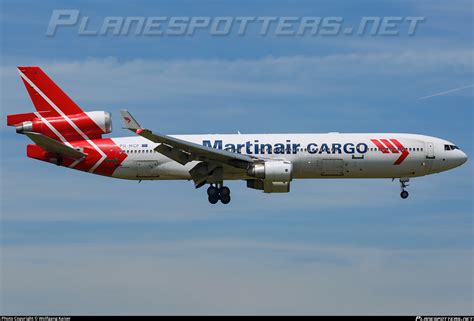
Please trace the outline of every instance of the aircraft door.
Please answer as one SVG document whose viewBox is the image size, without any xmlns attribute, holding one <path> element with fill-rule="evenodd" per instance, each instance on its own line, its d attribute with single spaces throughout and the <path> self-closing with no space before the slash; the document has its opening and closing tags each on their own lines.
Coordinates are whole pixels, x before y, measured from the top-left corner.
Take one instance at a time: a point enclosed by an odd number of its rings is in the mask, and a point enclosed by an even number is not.
<svg viewBox="0 0 474 321">
<path fill-rule="evenodd" d="M 432 142 L 428 142 L 426 148 L 427 146 L 427 154 L 426 158 L 429 159 L 435 159 L 434 148 L 434 144 Z"/>
<path fill-rule="evenodd" d="M 429 142 L 427 143 L 426 144 L 426 148 L 427 152 L 426 157 L 427 171 L 430 172 L 436 172 L 439 168 L 440 164 L 440 160 L 438 159 L 437 161 L 434 149 L 434 143 Z"/>
<path fill-rule="evenodd" d="M 156 161 L 150 160 L 146 160 L 144 161 L 138 161 L 136 162 L 137 168 L 137 178 L 144 178 L 159 177 L 158 168 L 158 162 Z"/>
<path fill-rule="evenodd" d="M 344 174 L 344 161 L 341 159 L 323 159 L 322 162 L 322 170 L 321 175 L 324 176 L 343 176 Z"/>
</svg>

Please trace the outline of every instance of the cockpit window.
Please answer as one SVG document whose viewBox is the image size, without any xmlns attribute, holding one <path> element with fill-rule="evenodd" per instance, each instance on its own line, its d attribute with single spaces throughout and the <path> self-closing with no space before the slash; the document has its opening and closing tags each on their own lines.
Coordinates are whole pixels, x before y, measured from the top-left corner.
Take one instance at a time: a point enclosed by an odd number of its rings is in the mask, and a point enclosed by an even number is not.
<svg viewBox="0 0 474 321">
<path fill-rule="evenodd" d="M 444 145 L 445 152 L 446 151 L 454 150 L 458 149 L 459 151 L 459 147 L 454 145 Z"/>
</svg>

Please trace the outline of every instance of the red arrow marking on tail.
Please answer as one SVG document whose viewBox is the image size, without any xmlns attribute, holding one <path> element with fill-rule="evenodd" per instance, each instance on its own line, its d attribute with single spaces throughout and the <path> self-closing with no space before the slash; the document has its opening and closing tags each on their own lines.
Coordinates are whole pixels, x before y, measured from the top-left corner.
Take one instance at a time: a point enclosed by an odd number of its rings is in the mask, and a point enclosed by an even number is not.
<svg viewBox="0 0 474 321">
<path fill-rule="evenodd" d="M 390 139 L 391 142 L 402 151 L 401 156 L 395 161 L 394 165 L 399 165 L 406 159 L 409 154 L 408 150 L 396 139 Z"/>
<path fill-rule="evenodd" d="M 129 122 L 130 124 L 131 120 L 129 117 L 124 117 L 124 118 L 128 124 Z"/>
<path fill-rule="evenodd" d="M 372 142 L 384 153 L 390 153 L 387 150 L 387 148 L 381 144 L 378 140 L 374 139 L 371 139 Z"/>
<path fill-rule="evenodd" d="M 387 146 L 392 153 L 398 153 L 398 151 L 395 146 L 386 139 L 380 139 L 385 146 Z"/>
</svg>

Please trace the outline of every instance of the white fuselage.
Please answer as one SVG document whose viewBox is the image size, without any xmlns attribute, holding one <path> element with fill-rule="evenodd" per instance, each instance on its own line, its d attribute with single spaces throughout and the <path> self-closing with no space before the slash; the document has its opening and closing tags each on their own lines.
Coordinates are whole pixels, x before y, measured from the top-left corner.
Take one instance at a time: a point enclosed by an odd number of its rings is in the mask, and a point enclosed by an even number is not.
<svg viewBox="0 0 474 321">
<path fill-rule="evenodd" d="M 455 146 L 448 141 L 429 136 L 410 134 L 382 133 L 352 134 L 330 133 L 328 134 L 265 134 L 187 135 L 171 136 L 198 144 L 266 159 L 274 159 L 290 161 L 293 167 L 292 179 L 315 178 L 393 178 L 422 176 L 451 169 L 464 163 L 468 159 L 460 149 L 446 149 L 446 145 Z M 150 179 L 154 180 L 179 179 L 192 179 L 188 171 L 198 163 L 195 161 L 182 165 L 153 150 L 159 145 L 141 137 L 124 137 L 112 139 L 127 157 L 113 173 L 113 177 L 127 179 Z M 245 170 L 224 165 L 224 179 L 250 179 Z"/>
</svg>

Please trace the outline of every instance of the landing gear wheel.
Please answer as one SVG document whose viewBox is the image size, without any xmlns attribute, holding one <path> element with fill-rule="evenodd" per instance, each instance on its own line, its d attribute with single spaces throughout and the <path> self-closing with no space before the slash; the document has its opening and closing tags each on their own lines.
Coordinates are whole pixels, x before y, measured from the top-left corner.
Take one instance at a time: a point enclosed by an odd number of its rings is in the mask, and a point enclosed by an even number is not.
<svg viewBox="0 0 474 321">
<path fill-rule="evenodd" d="M 406 199 L 409 195 L 409 193 L 404 189 L 409 186 L 409 178 L 400 178 L 400 183 L 401 191 L 400 195 L 402 199 Z"/>
<path fill-rule="evenodd" d="M 226 196 L 230 195 L 230 189 L 228 187 L 224 186 L 222 186 L 219 190 L 219 194 L 222 198 L 222 196 Z"/>
<path fill-rule="evenodd" d="M 218 199 L 219 191 L 216 186 L 211 186 L 207 189 L 207 193 L 209 197 L 213 196 L 217 196 L 217 200 Z"/>
<path fill-rule="evenodd" d="M 219 195 L 217 194 L 213 195 L 209 195 L 208 199 L 209 203 L 214 204 L 216 204 L 219 200 Z"/>
<path fill-rule="evenodd" d="M 230 195 L 226 194 L 228 195 L 222 195 L 221 194 L 220 199 L 223 204 L 227 204 L 229 203 L 231 199 Z"/>
</svg>

